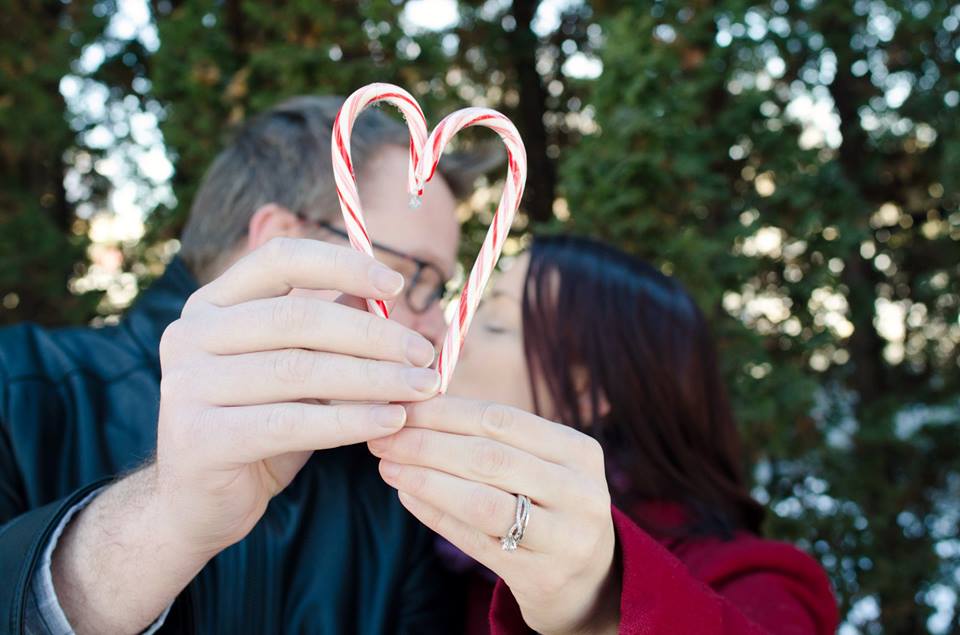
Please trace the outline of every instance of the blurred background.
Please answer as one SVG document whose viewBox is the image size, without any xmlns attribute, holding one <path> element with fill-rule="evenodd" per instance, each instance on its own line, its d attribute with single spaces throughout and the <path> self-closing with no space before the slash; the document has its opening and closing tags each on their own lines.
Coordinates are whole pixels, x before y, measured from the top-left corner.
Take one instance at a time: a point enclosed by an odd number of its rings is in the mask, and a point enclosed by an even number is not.
<svg viewBox="0 0 960 635">
<path fill-rule="evenodd" d="M 817 557 L 831 574 L 845 618 L 841 633 L 960 633 L 960 116 L 960 4 L 943 0 L 709 0 L 621 2 L 558 0 L 287 2 L 160 0 L 0 0 L 0 324 L 31 320 L 47 324 L 110 323 L 178 250 L 177 235 L 199 179 L 234 123 L 294 93 L 347 93 L 371 80 L 399 83 L 419 98 L 431 122 L 466 103 L 501 109 L 517 123 L 527 144 L 531 176 L 511 251 L 533 230 L 568 230 L 602 237 L 640 255 L 686 283 L 712 320 L 747 447 L 755 497 L 769 505 L 767 534 L 798 543 Z M 499 196 L 500 174 L 491 174 L 461 211 L 467 228 L 463 259 L 470 263 Z"/>
</svg>

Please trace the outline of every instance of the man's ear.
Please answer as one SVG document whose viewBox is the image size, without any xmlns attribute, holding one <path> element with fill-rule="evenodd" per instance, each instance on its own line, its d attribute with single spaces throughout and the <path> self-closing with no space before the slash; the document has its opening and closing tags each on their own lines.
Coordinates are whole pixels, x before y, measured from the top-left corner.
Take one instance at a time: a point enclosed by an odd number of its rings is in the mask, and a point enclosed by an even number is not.
<svg viewBox="0 0 960 635">
<path fill-rule="evenodd" d="M 283 206 L 273 203 L 267 203 L 256 210 L 249 221 L 247 236 L 247 250 L 251 251 L 263 245 L 273 238 L 282 236 L 289 237 L 301 237 L 303 233 L 303 225 L 295 214 Z"/>
<path fill-rule="evenodd" d="M 591 408 L 590 387 L 591 378 L 587 369 L 582 366 L 578 365 L 572 370 L 572 377 L 577 396 L 579 412 L 581 420 L 588 423 L 593 415 Z M 600 417 L 605 417 L 610 412 L 610 405 L 602 390 L 599 395 L 598 413 Z"/>
</svg>

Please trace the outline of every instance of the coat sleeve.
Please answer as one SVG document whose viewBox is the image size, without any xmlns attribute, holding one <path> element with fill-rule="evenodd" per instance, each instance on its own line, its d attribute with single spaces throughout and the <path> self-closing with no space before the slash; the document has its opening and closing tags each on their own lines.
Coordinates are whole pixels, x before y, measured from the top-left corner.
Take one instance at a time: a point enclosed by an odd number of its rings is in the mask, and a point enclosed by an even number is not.
<svg viewBox="0 0 960 635">
<path fill-rule="evenodd" d="M 0 415 L 0 635 L 14 634 L 21 635 L 26 632 L 26 611 L 30 593 L 45 549 L 67 513 L 99 488 L 109 484 L 110 478 L 99 479 L 75 490 L 45 505 L 31 508 L 23 491 L 23 476 L 18 468 L 17 457 L 6 431 L 2 415 Z M 193 633 L 192 609 L 188 593 L 184 592 L 176 601 L 160 633 Z M 0 382 L 0 390 L 4 390 L 5 382 Z M 4 397 L 0 394 L 0 407 Z"/>
<path fill-rule="evenodd" d="M 836 605 L 826 574 L 812 558 L 787 544 L 758 540 L 734 541 L 729 548 L 719 548 L 717 553 L 697 564 L 695 573 L 615 507 L 613 513 L 622 567 L 620 633 L 669 633 L 697 635 L 759 635 L 763 634 L 816 635 L 834 633 L 838 622 Z M 489 614 L 491 634 L 530 633 L 524 623 L 519 608 L 508 587 L 500 580 L 495 588 Z"/>
<path fill-rule="evenodd" d="M 9 398 L 10 389 L 4 366 L 0 363 L 0 634 L 14 633 L 18 635 L 24 632 L 24 618 L 28 597 L 32 590 L 33 576 L 45 548 L 66 513 L 92 492 L 106 481 L 95 482 L 44 505 L 31 507 L 28 503 L 20 461 L 8 430 L 7 402 Z"/>
<path fill-rule="evenodd" d="M 23 633 L 24 613 L 27 597 L 31 590 L 32 577 L 45 547 L 64 515 L 90 493 L 105 483 L 97 482 L 80 489 L 66 497 L 43 506 L 15 515 L 10 514 L 13 510 L 7 508 L 0 510 L 0 563 L 0 569 L 3 573 L 4 583 L 0 585 L 0 633 Z"/>
<path fill-rule="evenodd" d="M 14 634 L 21 635 L 26 632 L 27 603 L 34 584 L 34 578 L 45 549 L 66 514 L 99 488 L 109 483 L 111 479 L 103 479 L 86 486 L 59 500 L 10 518 L 4 514 L 0 531 L 0 570 L 3 582 L 0 586 L 0 635 Z M 192 607 L 188 591 L 184 591 L 177 599 L 166 615 L 159 633 L 194 633 Z"/>
</svg>

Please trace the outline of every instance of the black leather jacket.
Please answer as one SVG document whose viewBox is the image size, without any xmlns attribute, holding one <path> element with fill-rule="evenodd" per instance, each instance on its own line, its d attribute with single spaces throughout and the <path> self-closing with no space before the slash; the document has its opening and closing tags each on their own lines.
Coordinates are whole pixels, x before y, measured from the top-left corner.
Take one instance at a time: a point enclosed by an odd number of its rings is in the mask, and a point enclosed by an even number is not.
<svg viewBox="0 0 960 635">
<path fill-rule="evenodd" d="M 271 501 L 263 518 L 245 539 L 216 556 L 178 598 L 161 632 L 220 633 L 331 633 L 456 632 L 450 620 L 460 613 L 455 588 L 435 559 L 432 535 L 401 507 L 394 492 L 380 480 L 374 459 L 362 445 L 316 452 L 288 488 Z M 65 511 L 96 487 L 148 460 L 155 447 L 159 394 L 159 339 L 166 326 L 177 317 L 196 283 L 180 260 L 174 261 L 117 326 L 47 330 L 27 323 L 0 330 L 0 633 L 22 633 L 25 596 L 43 547 Z"/>
</svg>

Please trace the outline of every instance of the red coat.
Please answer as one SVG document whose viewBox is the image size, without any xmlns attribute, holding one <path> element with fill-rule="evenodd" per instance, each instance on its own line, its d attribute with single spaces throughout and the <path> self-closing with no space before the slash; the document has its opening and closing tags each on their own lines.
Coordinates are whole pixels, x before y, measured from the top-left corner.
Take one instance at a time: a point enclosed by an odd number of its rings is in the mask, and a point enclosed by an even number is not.
<svg viewBox="0 0 960 635">
<path fill-rule="evenodd" d="M 622 583 L 620 633 L 687 635 L 732 635 L 749 634 L 818 635 L 835 633 L 838 625 L 838 611 L 828 578 L 817 562 L 793 546 L 743 533 L 728 541 L 710 538 L 685 541 L 672 552 L 614 507 L 613 518 L 621 555 Z M 490 633 L 496 635 L 528 632 L 511 591 L 501 580 L 494 588 L 489 610 Z"/>
</svg>

